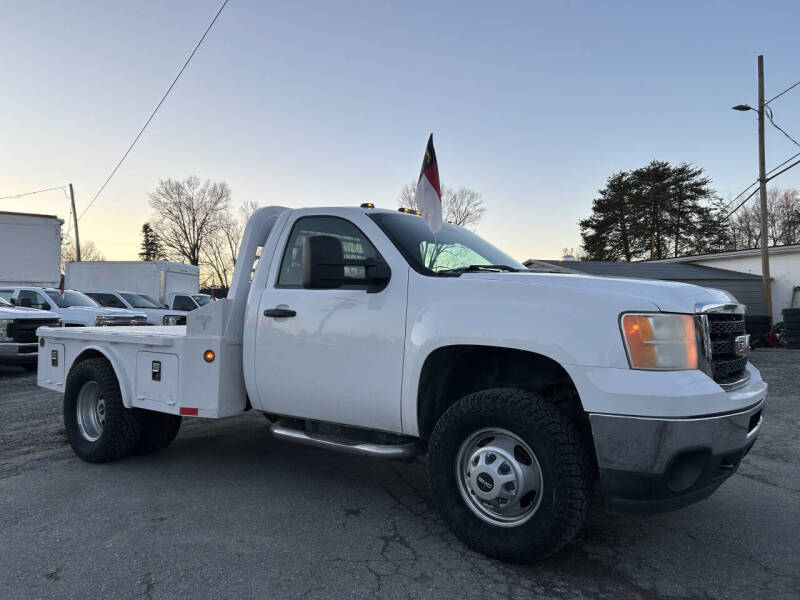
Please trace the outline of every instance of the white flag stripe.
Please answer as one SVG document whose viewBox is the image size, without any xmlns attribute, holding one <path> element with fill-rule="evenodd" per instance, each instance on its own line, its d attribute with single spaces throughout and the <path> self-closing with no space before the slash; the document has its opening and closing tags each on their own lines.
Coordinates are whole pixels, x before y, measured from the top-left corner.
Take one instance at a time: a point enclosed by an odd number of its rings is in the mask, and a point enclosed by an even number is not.
<svg viewBox="0 0 800 600">
<path fill-rule="evenodd" d="M 442 225 L 442 210 L 441 201 L 435 189 L 424 174 L 420 179 L 417 186 L 415 195 L 417 206 L 431 231 L 435 233 L 441 229 Z"/>
</svg>

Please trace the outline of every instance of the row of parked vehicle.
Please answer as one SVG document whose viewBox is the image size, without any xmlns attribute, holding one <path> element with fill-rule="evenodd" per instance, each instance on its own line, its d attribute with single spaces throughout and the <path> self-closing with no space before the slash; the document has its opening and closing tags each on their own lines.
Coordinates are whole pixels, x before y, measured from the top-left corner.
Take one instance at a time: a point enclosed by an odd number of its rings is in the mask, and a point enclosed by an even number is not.
<svg viewBox="0 0 800 600">
<path fill-rule="evenodd" d="M 31 370 L 36 370 L 38 348 L 36 330 L 41 326 L 85 327 L 104 326 L 159 326 L 186 325 L 186 313 L 210 302 L 210 296 L 203 294 L 173 293 L 168 295 L 164 304 L 145 294 L 113 290 L 91 290 L 84 292 L 68 289 L 63 291 L 53 288 L 21 286 L 0 287 L 0 364 L 16 364 Z"/>
</svg>

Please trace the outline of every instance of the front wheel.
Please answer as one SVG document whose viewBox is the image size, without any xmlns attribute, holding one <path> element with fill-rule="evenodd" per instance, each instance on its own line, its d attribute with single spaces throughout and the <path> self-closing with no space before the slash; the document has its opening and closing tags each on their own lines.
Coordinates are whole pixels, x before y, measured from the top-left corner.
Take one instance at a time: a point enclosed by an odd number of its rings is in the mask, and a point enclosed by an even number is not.
<svg viewBox="0 0 800 600">
<path fill-rule="evenodd" d="M 111 365 L 103 358 L 92 358 L 79 363 L 71 369 L 67 380 L 64 398 L 64 420 L 69 442 L 78 456 L 88 462 L 106 462 L 125 457 L 135 449 L 141 438 L 143 425 L 140 410 L 124 408 L 118 381 Z"/>
<path fill-rule="evenodd" d="M 469 546 L 491 557 L 514 562 L 529 562 L 543 558 L 557 551 L 573 538 L 584 522 L 591 495 L 591 462 L 582 440 L 571 421 L 553 405 L 531 393 L 516 389 L 501 388 L 477 392 L 464 397 L 449 408 L 436 425 L 429 442 L 429 468 L 434 505 L 459 538 Z"/>
</svg>

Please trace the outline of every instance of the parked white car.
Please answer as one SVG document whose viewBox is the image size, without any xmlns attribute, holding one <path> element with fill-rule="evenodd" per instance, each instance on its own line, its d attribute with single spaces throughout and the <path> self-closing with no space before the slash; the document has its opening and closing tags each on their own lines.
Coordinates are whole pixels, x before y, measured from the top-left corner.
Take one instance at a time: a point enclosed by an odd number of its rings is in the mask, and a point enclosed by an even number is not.
<svg viewBox="0 0 800 600">
<path fill-rule="evenodd" d="M 39 326 L 59 327 L 62 323 L 60 316 L 52 312 L 30 308 L 15 307 L 0 297 L 0 364 L 20 365 L 31 371 L 36 370 L 38 349 L 36 330 Z"/>
<path fill-rule="evenodd" d="M 56 288 L 22 287 L 0 288 L 0 297 L 16 306 L 46 310 L 56 313 L 63 321 L 65 327 L 78 327 L 147 325 L 147 316 L 142 312 L 129 310 L 104 308 L 87 296 L 74 290 L 65 290 L 63 296 Z"/>
<path fill-rule="evenodd" d="M 146 295 L 133 292 L 104 290 L 87 290 L 82 292 L 103 306 L 109 308 L 115 308 L 132 310 L 142 312 L 147 316 L 149 325 L 186 325 L 186 312 L 182 310 L 172 310 L 164 308 L 154 299 Z"/>
</svg>

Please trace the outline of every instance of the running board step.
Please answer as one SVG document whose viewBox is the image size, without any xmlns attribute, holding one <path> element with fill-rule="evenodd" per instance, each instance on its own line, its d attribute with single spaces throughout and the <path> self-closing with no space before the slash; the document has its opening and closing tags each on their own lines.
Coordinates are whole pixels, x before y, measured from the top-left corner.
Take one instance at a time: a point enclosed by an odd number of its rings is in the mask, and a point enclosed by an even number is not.
<svg viewBox="0 0 800 600">
<path fill-rule="evenodd" d="M 347 453 L 356 455 L 369 456 L 387 459 L 409 459 L 420 453 L 420 447 L 417 441 L 406 442 L 401 444 L 384 444 L 368 443 L 329 436 L 310 433 L 292 426 L 286 420 L 273 422 L 269 429 L 271 434 L 276 438 L 308 445 Z"/>
</svg>

